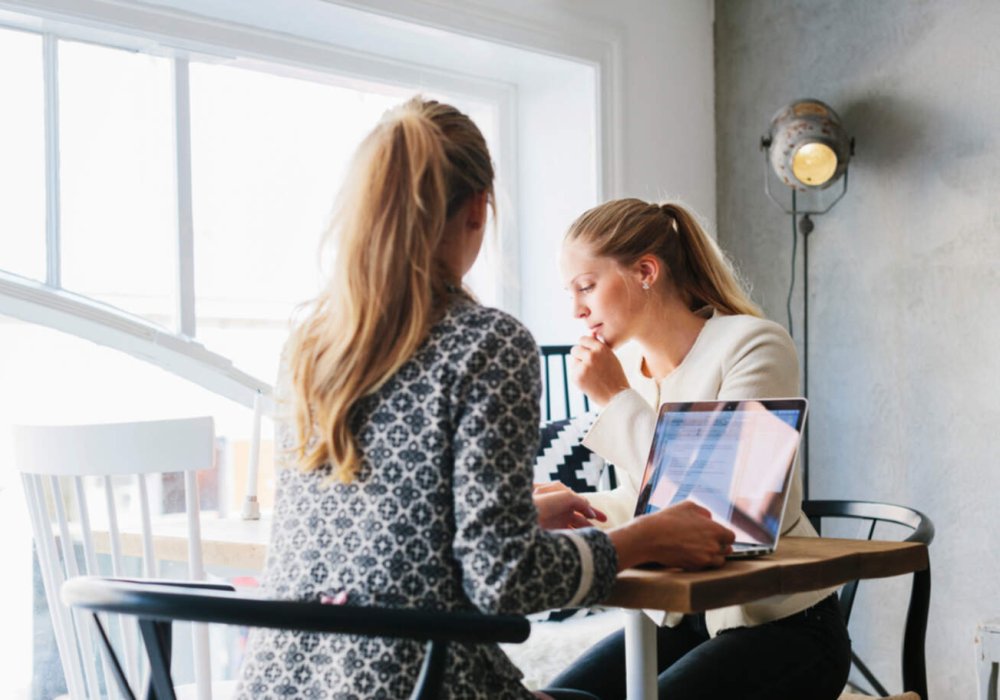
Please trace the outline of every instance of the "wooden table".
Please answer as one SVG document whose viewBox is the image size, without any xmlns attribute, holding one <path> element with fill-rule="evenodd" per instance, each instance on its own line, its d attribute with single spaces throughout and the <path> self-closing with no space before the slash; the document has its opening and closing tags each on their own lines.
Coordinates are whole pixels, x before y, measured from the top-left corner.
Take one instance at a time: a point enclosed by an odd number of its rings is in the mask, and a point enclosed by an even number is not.
<svg viewBox="0 0 1000 700">
<path fill-rule="evenodd" d="M 626 609 L 627 697 L 631 700 L 649 700 L 656 697 L 656 625 L 641 609 L 693 613 L 752 601 L 775 595 L 821 589 L 839 585 L 849 581 L 916 573 L 914 595 L 929 596 L 929 559 L 926 545 L 917 543 L 790 537 L 782 539 L 776 553 L 754 559 L 728 561 L 721 569 L 698 572 L 629 569 L 620 574 L 606 604 Z M 252 571 L 263 571 L 271 520 L 244 521 L 232 518 L 222 519 L 202 515 L 202 537 L 204 564 L 209 568 L 215 566 Z M 917 691 L 923 699 L 927 697 L 924 658 L 924 627 L 912 619 L 912 604 L 904 638 L 903 671 L 905 689 Z M 186 561 L 186 538 L 182 519 L 169 516 L 157 521 L 156 551 L 158 559 Z M 141 556 L 141 539 L 123 527 L 123 550 L 126 555 Z M 106 532 L 95 531 L 97 549 L 106 548 Z"/>
<path fill-rule="evenodd" d="M 729 561 L 721 569 L 699 572 L 628 570 L 620 573 L 607 604 L 626 609 L 627 697 L 631 700 L 651 700 L 656 698 L 656 625 L 641 609 L 669 610 L 673 612 L 692 613 L 753 601 L 773 595 L 801 592 L 832 587 L 857 579 L 877 578 L 919 572 L 917 584 L 929 596 L 929 559 L 926 545 L 916 543 L 789 537 L 782 539 L 776 553 L 755 559 Z M 908 615 L 904 646 L 904 686 L 927 698 L 924 663 L 924 628 Z"/>
</svg>

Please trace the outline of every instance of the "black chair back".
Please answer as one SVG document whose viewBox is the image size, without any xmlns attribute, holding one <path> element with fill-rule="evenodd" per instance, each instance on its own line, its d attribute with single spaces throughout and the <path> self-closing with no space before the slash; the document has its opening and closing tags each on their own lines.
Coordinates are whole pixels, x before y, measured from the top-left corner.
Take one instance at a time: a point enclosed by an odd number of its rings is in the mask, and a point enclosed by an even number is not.
<svg viewBox="0 0 1000 700">
<path fill-rule="evenodd" d="M 589 401 L 586 395 L 579 391 L 570 381 L 567 363 L 572 345 L 544 345 L 540 347 L 543 381 L 543 416 L 545 421 L 570 418 L 589 411 Z M 562 413 L 558 410 L 561 397 Z M 556 411 L 552 411 L 555 403 Z"/>
<path fill-rule="evenodd" d="M 849 519 L 862 521 L 866 530 L 865 540 L 873 540 L 878 524 L 884 523 L 911 528 L 912 532 L 903 541 L 930 544 L 934 536 L 934 525 L 926 515 L 912 508 L 888 503 L 844 500 L 813 500 L 803 502 L 802 509 L 821 535 L 823 522 L 834 519 Z M 904 636 L 902 673 L 904 690 L 917 692 L 923 700 L 927 700 L 927 688 L 924 649 L 930 594 L 930 567 L 914 574 Z M 859 580 L 844 584 L 839 597 L 841 611 L 846 623 L 850 620 Z M 852 649 L 852 662 L 878 695 L 890 695 L 861 658 Z"/>
<path fill-rule="evenodd" d="M 268 600 L 236 594 L 230 585 L 148 580 L 130 580 L 99 577 L 77 577 L 67 581 L 61 588 L 63 601 L 71 607 L 90 611 L 99 638 L 112 662 L 112 674 L 123 696 L 130 699 L 136 698 L 97 613 L 114 613 L 137 617 L 150 663 L 148 699 L 172 700 L 176 698 L 170 672 L 172 621 L 184 621 L 329 633 L 402 638 L 426 641 L 426 655 L 410 700 L 438 697 L 444 676 L 447 645 L 453 641 L 466 643 L 523 642 L 530 634 L 530 625 L 526 618 L 518 616 L 338 605 L 282 600 Z"/>
</svg>

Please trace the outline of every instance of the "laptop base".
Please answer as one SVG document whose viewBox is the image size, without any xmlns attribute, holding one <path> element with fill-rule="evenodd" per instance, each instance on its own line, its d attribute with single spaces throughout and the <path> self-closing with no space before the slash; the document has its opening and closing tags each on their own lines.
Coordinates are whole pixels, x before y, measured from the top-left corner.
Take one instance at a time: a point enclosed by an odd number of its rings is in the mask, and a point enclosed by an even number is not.
<svg viewBox="0 0 1000 700">
<path fill-rule="evenodd" d="M 739 559 L 756 557 L 773 553 L 774 548 L 766 545 L 743 543 L 734 543 L 732 552 L 725 556 L 728 559 Z"/>
</svg>

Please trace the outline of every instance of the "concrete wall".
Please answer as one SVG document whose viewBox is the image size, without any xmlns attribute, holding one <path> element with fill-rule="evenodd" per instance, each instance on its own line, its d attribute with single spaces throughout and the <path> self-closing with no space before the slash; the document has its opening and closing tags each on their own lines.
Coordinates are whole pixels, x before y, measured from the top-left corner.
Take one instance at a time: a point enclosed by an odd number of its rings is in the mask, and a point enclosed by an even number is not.
<svg viewBox="0 0 1000 700">
<path fill-rule="evenodd" d="M 1000 174 L 1000 43 L 1000 5 L 994 0 L 839 0 L 718 0 L 715 7 L 716 109 L 719 238 L 754 285 L 754 295 L 771 317 L 784 323 L 791 240 L 790 219 L 765 198 L 759 140 L 775 110 L 795 98 L 819 97 L 839 111 L 858 146 L 850 168 L 850 192 L 829 214 L 818 217 L 809 245 L 809 324 L 812 496 L 869 499 L 912 505 L 933 517 L 938 533 L 931 551 L 934 590 L 927 643 L 930 692 L 933 698 L 974 697 L 973 637 L 976 621 L 1000 614 L 1000 549 L 996 545 L 1000 471 L 997 467 L 1000 360 L 1000 212 L 996 196 Z M 901 630 L 907 588 L 900 580 L 863 584 L 851 629 L 856 649 L 897 689 Z M 795 302 L 797 332 L 801 332 L 801 267 Z"/>
</svg>

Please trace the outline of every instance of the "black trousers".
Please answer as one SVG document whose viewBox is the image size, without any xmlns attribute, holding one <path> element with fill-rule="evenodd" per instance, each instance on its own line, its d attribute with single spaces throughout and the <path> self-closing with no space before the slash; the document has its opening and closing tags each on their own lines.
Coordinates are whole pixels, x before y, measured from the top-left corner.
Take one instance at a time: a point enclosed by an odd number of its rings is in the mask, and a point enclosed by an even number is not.
<svg viewBox="0 0 1000 700">
<path fill-rule="evenodd" d="M 713 638 L 709 637 L 703 614 L 686 616 L 678 626 L 657 628 L 657 660 L 659 697 L 671 700 L 713 699 L 717 698 L 755 700 L 778 698 L 785 700 L 835 700 L 844 689 L 850 666 L 850 640 L 834 594 L 810 608 L 782 619 L 756 626 L 726 630 Z M 549 684 L 555 688 L 576 689 L 594 694 L 603 700 L 616 700 L 625 697 L 624 631 L 619 631 L 597 643 Z"/>
</svg>

